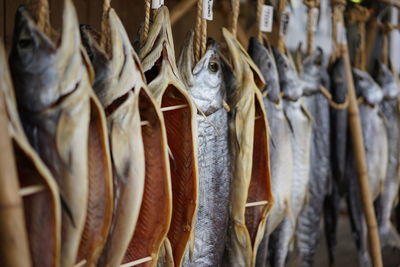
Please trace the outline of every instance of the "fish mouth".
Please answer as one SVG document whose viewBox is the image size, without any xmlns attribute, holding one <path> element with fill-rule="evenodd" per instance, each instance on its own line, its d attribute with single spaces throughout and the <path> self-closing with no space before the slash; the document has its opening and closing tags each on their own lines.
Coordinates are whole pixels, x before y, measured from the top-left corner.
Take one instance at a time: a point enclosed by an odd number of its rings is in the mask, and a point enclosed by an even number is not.
<svg viewBox="0 0 400 267">
<path fill-rule="evenodd" d="M 218 48 L 218 44 L 216 40 L 212 38 L 208 37 L 210 38 L 207 38 L 207 42 L 206 44 L 207 50 L 211 49 L 213 50 L 217 50 Z"/>
</svg>

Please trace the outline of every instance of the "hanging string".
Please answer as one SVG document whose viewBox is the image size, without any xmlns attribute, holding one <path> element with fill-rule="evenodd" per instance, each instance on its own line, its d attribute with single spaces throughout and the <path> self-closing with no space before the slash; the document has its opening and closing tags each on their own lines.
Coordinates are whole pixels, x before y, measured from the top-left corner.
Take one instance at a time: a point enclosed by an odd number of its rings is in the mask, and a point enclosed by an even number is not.
<svg viewBox="0 0 400 267">
<path fill-rule="evenodd" d="M 201 50 L 201 46 L 202 26 L 202 0 L 197 0 L 197 12 L 195 28 L 194 53 L 194 57 L 196 64 L 200 59 Z"/>
<path fill-rule="evenodd" d="M 262 7 L 264 3 L 264 0 L 257 0 L 256 13 L 256 17 L 257 33 L 256 35 L 258 40 L 261 42 L 263 41 L 262 38 L 262 33 L 260 27 L 261 17 Z"/>
<path fill-rule="evenodd" d="M 343 16 L 342 16 L 346 6 L 346 0 L 332 0 L 332 3 L 331 1 L 333 15 L 332 16 L 332 34 L 333 46 L 332 50 L 331 59 L 333 61 L 337 59 L 340 55 L 341 52 L 340 43 L 343 40 L 338 39 L 338 25 L 340 23 L 344 28 L 343 24 L 344 26 Z M 342 36 L 339 37 L 340 38 L 342 38 Z"/>
<path fill-rule="evenodd" d="M 103 15 L 101 25 L 101 33 L 100 44 L 103 49 L 107 52 L 109 52 L 109 49 L 107 39 L 110 33 L 109 23 L 108 18 L 108 14 L 111 7 L 110 4 L 111 0 L 103 0 Z"/>
<path fill-rule="evenodd" d="M 240 6 L 240 1 L 238 0 L 232 0 L 232 13 L 231 28 L 231 32 L 235 37 L 237 34 L 237 26 L 239 14 Z"/>
<path fill-rule="evenodd" d="M 280 52 L 285 53 L 285 48 L 284 37 L 285 36 L 281 35 L 280 30 L 281 24 L 280 26 L 281 20 L 281 16 L 282 14 L 285 10 L 286 4 L 286 0 L 281 0 L 279 1 L 278 12 L 279 16 L 278 31 L 278 36 L 277 47 Z"/>
<path fill-rule="evenodd" d="M 352 23 L 357 23 L 357 24 L 359 35 L 360 40 L 355 59 L 355 66 L 361 70 L 365 70 L 366 69 L 365 46 L 365 23 L 368 21 L 369 15 L 368 9 L 359 5 L 354 5 L 350 10 L 348 14 L 347 14 L 349 22 Z"/>
<path fill-rule="evenodd" d="M 383 35 L 382 50 L 381 58 L 382 62 L 386 65 L 389 65 L 389 36 L 392 30 L 393 31 L 397 27 L 387 22 L 384 23 L 382 23 L 379 25 Z"/>
<path fill-rule="evenodd" d="M 201 44 L 201 50 L 199 58 L 200 58 L 204 55 L 206 51 L 207 35 L 207 21 L 206 19 L 202 19 L 202 25 Z"/>
<path fill-rule="evenodd" d="M 313 10 L 314 8 L 318 8 L 320 4 L 320 1 L 318 0 L 303 0 L 304 5 L 308 6 L 307 7 L 307 54 L 310 56 L 313 50 L 314 34 L 313 24 L 315 23 L 313 20 L 318 18 L 313 18 Z"/>
<path fill-rule="evenodd" d="M 151 4 L 151 0 L 145 0 L 145 16 L 143 28 L 142 37 L 142 44 L 144 44 L 147 39 L 149 31 L 150 23 Z"/>
</svg>

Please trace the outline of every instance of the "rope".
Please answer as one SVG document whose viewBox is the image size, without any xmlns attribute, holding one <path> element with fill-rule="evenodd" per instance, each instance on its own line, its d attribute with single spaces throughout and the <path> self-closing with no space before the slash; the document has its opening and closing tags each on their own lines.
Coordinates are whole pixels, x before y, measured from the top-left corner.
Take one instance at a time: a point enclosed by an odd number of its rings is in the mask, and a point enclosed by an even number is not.
<svg viewBox="0 0 400 267">
<path fill-rule="evenodd" d="M 201 48 L 201 44 L 202 24 L 202 0 L 197 0 L 197 14 L 195 28 L 195 43 L 194 45 L 195 49 L 194 51 L 195 55 L 194 54 L 195 63 L 196 63 L 200 60 Z"/>
<path fill-rule="evenodd" d="M 317 18 L 313 18 L 313 16 L 312 12 L 313 8 L 318 8 L 320 4 L 319 0 L 303 0 L 304 5 L 306 5 L 308 9 L 307 10 L 307 51 L 308 55 L 311 55 L 313 48 L 314 37 L 313 24 L 314 23 L 316 23 L 312 20 Z"/>
<path fill-rule="evenodd" d="M 365 23 L 368 21 L 369 17 L 369 13 L 368 9 L 359 5 L 354 5 L 350 10 L 347 15 L 350 23 L 357 23 L 358 30 L 360 38 L 360 41 L 358 49 L 356 54 L 355 61 L 355 66 L 361 70 L 365 70 L 366 66 L 365 49 Z"/>
<path fill-rule="evenodd" d="M 238 0 L 232 0 L 232 15 L 231 28 L 231 32 L 235 37 L 237 34 L 237 26 L 239 14 L 240 6 L 240 1 Z"/>
<path fill-rule="evenodd" d="M 342 41 L 337 39 L 338 35 L 338 28 L 337 28 L 339 21 L 342 25 L 342 27 L 344 27 L 343 14 L 344 11 L 346 6 L 346 0 L 332 0 L 331 4 L 332 6 L 333 13 L 332 18 L 332 31 L 333 39 L 332 37 L 333 43 L 332 53 L 331 56 L 331 60 L 335 60 L 336 59 L 340 56 L 341 52 L 340 43 L 338 42 Z"/>
<path fill-rule="evenodd" d="M 332 96 L 328 90 L 325 87 L 321 86 L 320 85 L 320 90 L 323 95 L 327 98 L 329 104 L 333 109 L 342 110 L 347 109 L 349 104 L 349 98 L 347 94 L 345 100 L 343 103 L 338 103 L 332 100 Z"/>
<path fill-rule="evenodd" d="M 256 33 L 257 38 L 261 43 L 263 42 L 262 37 L 262 33 L 260 29 L 261 17 L 262 9 L 263 3 L 264 5 L 264 0 L 257 0 L 256 15 L 257 35 Z"/>
<path fill-rule="evenodd" d="M 38 18 L 37 25 L 40 29 L 42 29 L 44 33 L 49 34 L 50 34 L 50 13 L 48 0 L 39 0 L 38 14 Z"/>
<path fill-rule="evenodd" d="M 201 57 L 205 54 L 206 50 L 207 36 L 207 21 L 206 19 L 202 19 L 202 25 L 201 42 L 201 48 L 200 57 Z"/>
<path fill-rule="evenodd" d="M 279 28 L 281 27 L 280 22 L 281 24 L 281 15 L 284 11 L 286 6 L 286 0 L 280 0 L 279 3 L 278 10 L 279 18 L 278 31 L 279 31 L 278 36 L 277 47 L 280 52 L 284 52 L 285 50 L 284 35 L 283 37 L 280 33 L 280 29 Z"/>
<path fill-rule="evenodd" d="M 147 39 L 149 31 L 150 23 L 151 4 L 151 0 L 145 0 L 145 16 L 143 28 L 142 37 L 142 44 L 144 44 Z"/>
<path fill-rule="evenodd" d="M 110 33 L 109 23 L 108 18 L 108 13 L 111 7 L 110 4 L 111 0 L 103 0 L 103 16 L 101 24 L 101 31 L 100 46 L 107 52 L 109 52 L 109 49 L 107 39 Z"/>
<path fill-rule="evenodd" d="M 381 59 L 384 64 L 387 65 L 388 65 L 389 61 L 389 40 L 388 42 L 390 32 L 396 29 L 397 29 L 397 27 L 387 22 L 383 23 L 382 22 L 379 26 L 383 34 L 383 42 L 382 47 L 383 45 Z"/>
</svg>

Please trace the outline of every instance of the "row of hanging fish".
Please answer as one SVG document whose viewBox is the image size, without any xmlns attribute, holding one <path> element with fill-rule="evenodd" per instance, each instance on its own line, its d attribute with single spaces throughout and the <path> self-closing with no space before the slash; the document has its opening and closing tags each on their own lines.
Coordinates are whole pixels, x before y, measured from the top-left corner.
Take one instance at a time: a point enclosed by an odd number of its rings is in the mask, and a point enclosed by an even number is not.
<svg viewBox="0 0 400 267">
<path fill-rule="evenodd" d="M 348 101 L 343 59 L 339 58 L 326 70 L 322 48 L 295 63 L 288 51 L 280 51 L 270 45 L 266 39 L 262 42 L 252 38 L 247 52 L 228 30 L 221 29 L 227 48 L 224 52 L 216 42 L 210 39 L 203 57 L 196 63 L 193 59 L 193 32 L 189 33 L 176 64 L 168 9 L 163 6 L 157 10 L 146 39 L 139 38 L 134 49 L 120 20 L 112 7 L 105 14 L 101 33 L 89 25 L 79 26 L 71 0 L 65 0 L 62 35 L 58 41 L 54 34 L 40 30 L 24 6 L 17 11 L 13 44 L 9 60 L 10 75 L 3 50 L 0 59 L 3 63 L 1 92 L 4 96 L 20 186 L 31 190 L 23 199 L 32 266 L 267 266 L 285 266 L 289 252 L 295 250 L 299 252 L 301 265 L 311 267 L 320 235 L 320 221 L 324 217 L 330 261 L 334 263 L 339 202 L 346 195 L 361 265 L 369 266 L 368 244 L 354 159 L 347 127 L 347 110 L 329 107 L 329 100 L 343 105 Z M 398 106 L 399 85 L 388 66 L 379 63 L 373 80 L 368 73 L 355 69 L 353 75 L 360 101 L 360 112 L 367 156 L 369 182 L 376 206 L 383 245 L 400 247 L 400 238 L 391 225 L 390 218 L 399 187 L 399 171 L 400 112 Z M 322 88 L 331 93 L 331 100 L 326 97 Z"/>
</svg>

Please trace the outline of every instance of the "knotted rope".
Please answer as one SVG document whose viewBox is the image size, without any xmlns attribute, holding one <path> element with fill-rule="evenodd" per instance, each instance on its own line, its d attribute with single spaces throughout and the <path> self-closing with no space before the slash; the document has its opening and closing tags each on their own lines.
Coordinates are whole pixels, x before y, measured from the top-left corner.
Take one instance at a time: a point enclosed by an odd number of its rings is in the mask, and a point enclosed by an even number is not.
<svg viewBox="0 0 400 267">
<path fill-rule="evenodd" d="M 201 50 L 202 22 L 202 0 L 198 0 L 197 3 L 197 12 L 195 28 L 194 52 L 194 57 L 196 64 L 200 59 Z"/>
<path fill-rule="evenodd" d="M 111 7 L 110 4 L 111 0 L 104 0 L 103 3 L 103 10 L 101 26 L 101 30 L 100 45 L 106 52 L 110 52 L 109 50 L 110 48 L 108 42 L 108 38 L 110 34 L 109 19 L 109 12 Z"/>
<path fill-rule="evenodd" d="M 365 70 L 366 66 L 365 47 L 365 23 L 368 21 L 369 17 L 369 12 L 367 8 L 363 7 L 360 5 L 354 5 L 349 11 L 347 15 L 348 19 L 350 23 L 357 23 L 358 30 L 360 39 L 359 46 L 356 53 L 355 62 L 355 66 L 361 70 Z"/>
<path fill-rule="evenodd" d="M 264 2 L 264 0 L 257 0 L 256 13 L 256 17 L 257 33 L 256 35 L 258 40 L 261 42 L 263 42 L 262 33 L 260 28 L 261 18 L 262 9 Z"/>
<path fill-rule="evenodd" d="M 238 0 L 232 0 L 232 13 L 231 28 L 231 32 L 235 37 L 237 34 L 237 26 L 239 15 L 240 5 L 240 1 Z"/>
<path fill-rule="evenodd" d="M 143 28 L 142 37 L 142 44 L 144 44 L 147 39 L 149 31 L 150 23 L 151 5 L 151 0 L 145 0 L 145 16 Z"/>
<path fill-rule="evenodd" d="M 313 49 L 314 35 L 313 24 L 316 23 L 312 20 L 318 18 L 313 18 L 313 9 L 315 8 L 319 8 L 320 4 L 320 1 L 318 0 L 303 0 L 303 4 L 307 6 L 307 52 L 309 56 L 311 54 Z"/>
</svg>

